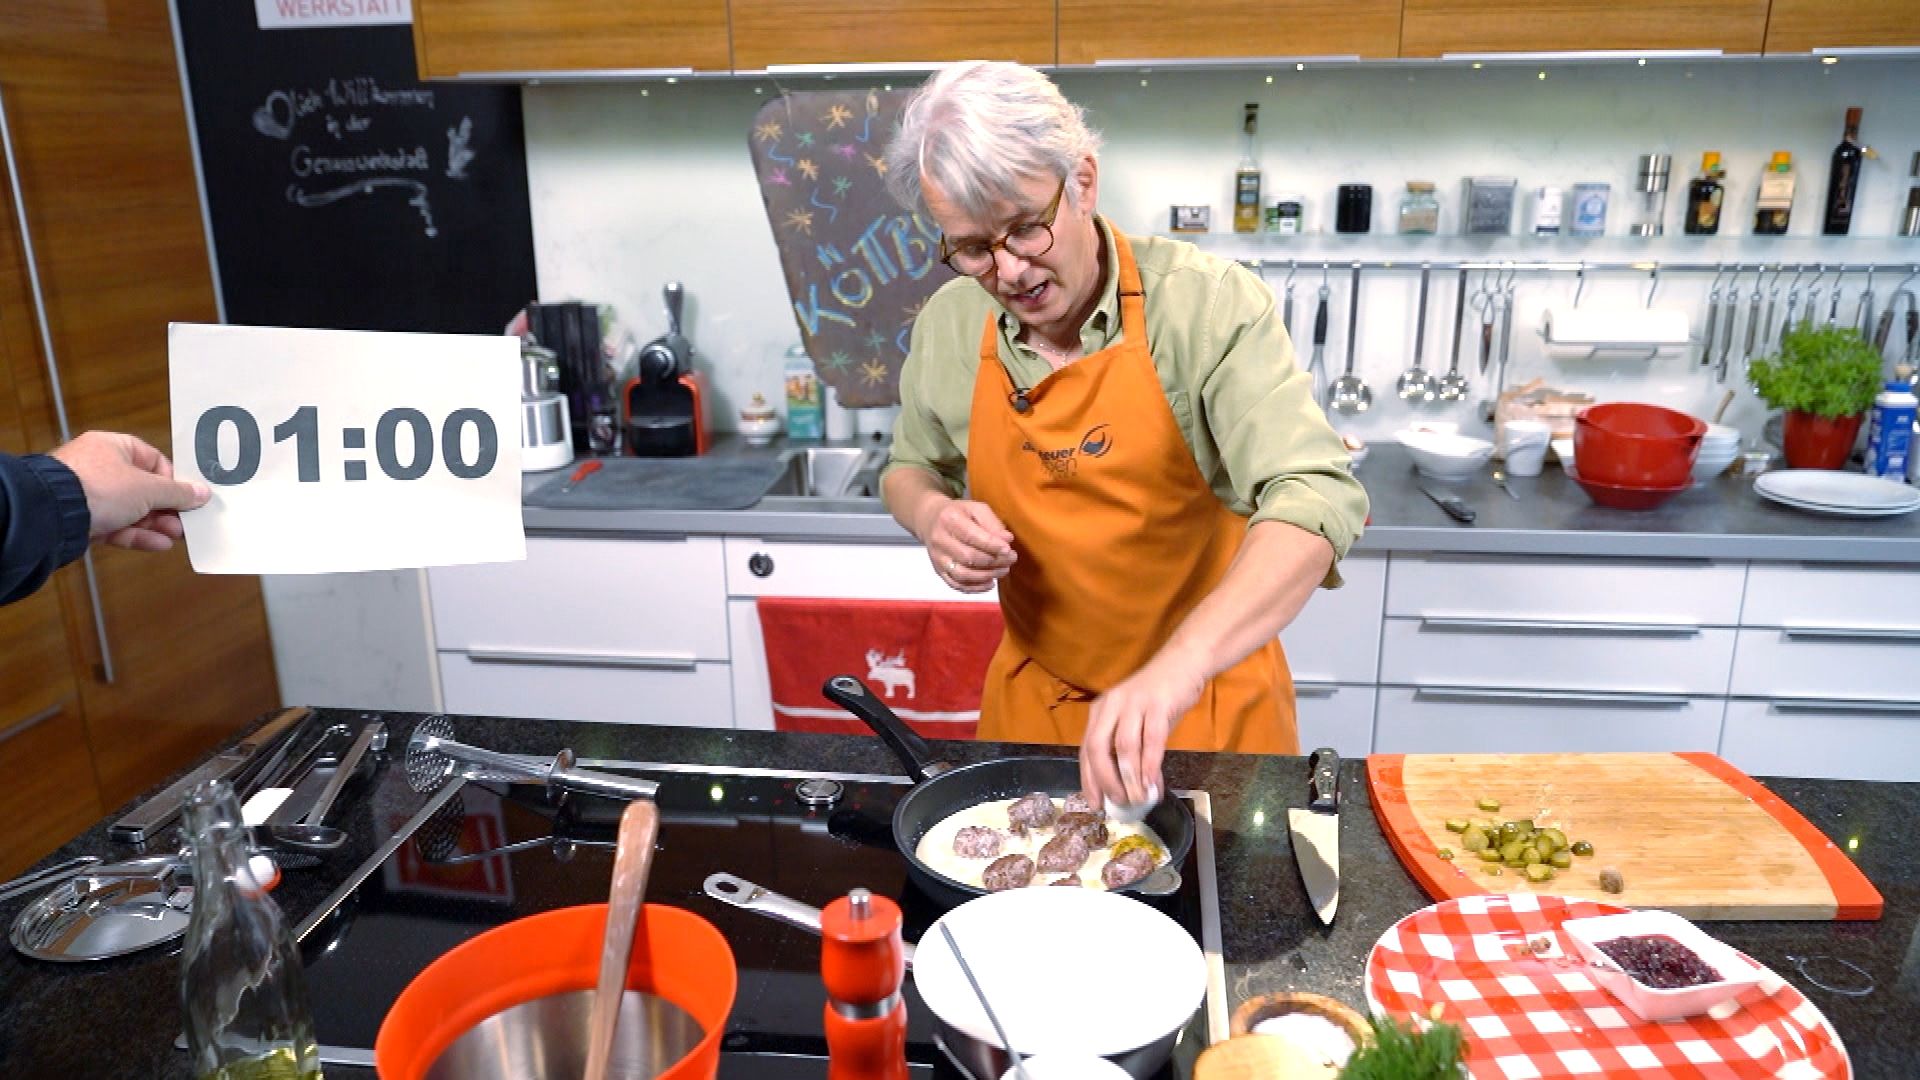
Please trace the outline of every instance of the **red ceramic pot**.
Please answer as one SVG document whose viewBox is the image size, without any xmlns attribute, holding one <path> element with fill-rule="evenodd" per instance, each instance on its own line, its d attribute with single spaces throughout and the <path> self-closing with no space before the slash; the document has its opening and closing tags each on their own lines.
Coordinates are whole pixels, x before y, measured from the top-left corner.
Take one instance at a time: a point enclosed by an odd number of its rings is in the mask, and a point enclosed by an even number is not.
<svg viewBox="0 0 1920 1080">
<path fill-rule="evenodd" d="M 1783 419 L 1782 438 L 1785 461 L 1790 468 L 1827 469 L 1841 469 L 1847 464 L 1864 418 L 1861 414 L 1843 417 L 1827 417 L 1791 410 L 1786 412 Z"/>
<path fill-rule="evenodd" d="M 1575 455 L 1580 475 L 1596 483 L 1619 487 L 1654 489 L 1674 489 L 1689 485 L 1692 466 L 1708 426 L 1704 421 L 1661 406 L 1641 403 L 1610 403 L 1588 407 L 1577 414 L 1574 433 Z"/>
</svg>

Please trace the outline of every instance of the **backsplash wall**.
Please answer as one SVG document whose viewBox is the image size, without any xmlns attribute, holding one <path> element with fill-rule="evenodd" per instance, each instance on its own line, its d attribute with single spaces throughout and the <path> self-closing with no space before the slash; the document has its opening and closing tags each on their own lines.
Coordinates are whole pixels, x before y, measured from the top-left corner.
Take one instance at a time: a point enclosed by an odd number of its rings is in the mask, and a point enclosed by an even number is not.
<svg viewBox="0 0 1920 1080">
<path fill-rule="evenodd" d="M 1063 72 L 1055 77 L 1105 137 L 1100 208 L 1128 232 L 1164 231 L 1170 203 L 1211 204 L 1216 232 L 1206 243 L 1219 253 L 1266 260 L 1269 280 L 1279 290 L 1290 258 L 1301 258 L 1294 323 L 1307 338 L 1321 260 L 1335 262 L 1327 364 L 1337 374 L 1346 356 L 1347 275 L 1336 264 L 1350 258 L 1407 260 L 1408 268 L 1367 273 L 1356 344 L 1356 371 L 1374 387 L 1375 408 L 1339 426 L 1374 439 L 1419 416 L 1480 428 L 1475 408 L 1407 404 L 1392 397 L 1392 380 L 1412 359 L 1418 260 L 1475 257 L 1569 260 L 1920 262 L 1920 241 L 1890 237 L 1909 188 L 1908 166 L 1920 144 L 1919 59 L 1848 59 L 1830 66 L 1811 59 L 1471 67 L 1407 64 L 1298 70 Z M 525 103 L 529 180 L 542 300 L 587 298 L 612 302 L 642 342 L 665 329 L 659 288 L 670 279 L 687 284 L 689 334 L 715 393 L 712 422 L 723 430 L 755 391 L 779 400 L 781 353 L 799 338 L 746 148 L 749 119 L 773 95 L 786 90 L 911 83 L 906 79 L 753 79 L 527 87 Z M 1531 189 L 1601 179 L 1614 187 L 1608 237 L 1594 241 L 1392 236 L 1393 214 L 1407 179 L 1434 180 L 1442 197 L 1442 234 L 1457 230 L 1463 175 L 1517 176 L 1522 194 L 1514 220 L 1516 235 L 1531 223 Z M 1537 377 L 1608 400 L 1651 400 L 1706 414 L 1719 402 L 1720 389 L 1691 356 L 1622 363 L 1552 361 L 1543 354 L 1537 331 L 1542 308 L 1572 300 L 1574 274 L 1522 274 L 1508 383 Z M 1330 233 L 1333 188 L 1346 181 L 1375 186 L 1374 234 L 1364 237 L 1237 238 L 1226 234 L 1242 103 L 1261 103 L 1259 153 L 1267 192 L 1305 193 L 1309 232 Z M 1847 105 L 1864 106 L 1863 140 L 1882 154 L 1864 169 L 1852 238 L 1819 237 L 1827 165 Z M 1637 156 L 1654 150 L 1674 155 L 1665 237 L 1639 241 L 1624 235 Z M 1749 236 L 1759 170 L 1773 149 L 1791 150 L 1800 176 L 1790 236 Z M 1680 235 L 1686 188 L 1705 149 L 1719 150 L 1730 175 L 1721 237 Z M 1424 366 L 1443 369 L 1450 357 L 1455 272 L 1434 271 Z M 1646 274 L 1591 274 L 1582 306 L 1640 304 L 1651 282 Z M 1662 275 L 1654 303 L 1688 310 L 1698 328 L 1710 275 Z M 1743 387 L 1727 419 L 1755 432 L 1764 412 Z M 1461 367 L 1475 383 L 1469 402 L 1489 396 L 1469 338 Z M 1847 279 L 1842 321 L 1853 318 L 1862 277 Z M 1896 282 L 1881 276 L 1873 285 L 1882 308 Z"/>
</svg>

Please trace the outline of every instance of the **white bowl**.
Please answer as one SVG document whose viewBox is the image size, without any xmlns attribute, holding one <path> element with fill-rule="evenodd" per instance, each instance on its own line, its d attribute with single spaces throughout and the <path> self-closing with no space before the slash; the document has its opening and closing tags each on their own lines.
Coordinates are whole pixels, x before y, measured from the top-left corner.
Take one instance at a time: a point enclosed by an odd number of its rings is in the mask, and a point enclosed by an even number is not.
<svg viewBox="0 0 1920 1080">
<path fill-rule="evenodd" d="M 1691 470 L 1691 476 L 1695 482 L 1704 482 L 1710 480 L 1724 472 L 1740 454 L 1737 447 L 1721 450 L 1710 451 L 1702 447 Z"/>
<path fill-rule="evenodd" d="M 1657 1022 L 1699 1014 L 1735 997 L 1761 980 L 1764 971 L 1723 943 L 1707 935 L 1687 919 L 1668 912 L 1649 910 L 1565 921 L 1561 928 L 1592 967 L 1587 968 L 1593 979 L 1643 1020 Z M 1722 977 L 1717 981 L 1696 986 L 1673 989 L 1647 987 L 1618 967 L 1597 945 L 1617 938 L 1646 935 L 1665 936 L 1685 946 Z"/>
<path fill-rule="evenodd" d="M 739 418 L 739 432 L 751 445 L 767 445 L 780 432 L 780 419 L 776 416 L 759 419 L 751 419 L 744 417 Z"/>
<path fill-rule="evenodd" d="M 1572 436 L 1562 436 L 1553 438 L 1550 445 L 1556 457 L 1564 468 L 1570 468 L 1574 466 L 1575 460 L 1574 442 Z"/>
<path fill-rule="evenodd" d="M 1737 449 L 1740 439 L 1740 431 L 1736 428 L 1721 424 L 1709 424 L 1701 443 L 1702 449 L 1726 447 Z"/>
<path fill-rule="evenodd" d="M 1030 1056 L 1024 1060 L 1025 1073 L 1024 1080 L 1129 1080 L 1129 1075 L 1124 1068 L 1105 1058 L 1094 1056 L 1047 1053 Z M 1023 1080 L 1021 1070 L 1017 1067 L 1008 1070 L 1000 1080 Z"/>
<path fill-rule="evenodd" d="M 1416 431 L 1400 431 L 1394 437 L 1410 452 L 1419 473 L 1433 479 L 1446 480 L 1464 479 L 1480 470 L 1491 457 L 1494 447 L 1488 440 L 1453 434 Z"/>
</svg>

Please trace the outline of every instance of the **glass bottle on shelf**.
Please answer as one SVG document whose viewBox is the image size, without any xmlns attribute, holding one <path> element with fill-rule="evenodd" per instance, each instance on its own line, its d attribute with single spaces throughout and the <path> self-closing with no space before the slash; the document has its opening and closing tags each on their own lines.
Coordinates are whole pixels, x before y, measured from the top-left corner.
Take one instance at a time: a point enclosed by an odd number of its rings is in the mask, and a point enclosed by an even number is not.
<svg viewBox="0 0 1920 1080">
<path fill-rule="evenodd" d="M 1708 151 L 1703 154 L 1700 175 L 1689 184 L 1687 215 L 1684 232 L 1693 235 L 1717 235 L 1724 196 L 1723 171 L 1720 162 L 1722 157 L 1718 152 Z"/>
<path fill-rule="evenodd" d="M 1433 182 L 1408 181 L 1406 192 L 1401 199 L 1399 213 L 1399 230 L 1402 234 L 1419 235 L 1434 235 L 1438 230 L 1440 206 Z"/>
<path fill-rule="evenodd" d="M 1775 151 L 1769 164 L 1760 181 L 1754 232 L 1763 235 L 1782 235 L 1787 234 L 1794 195 L 1795 181 L 1790 151 Z"/>
<path fill-rule="evenodd" d="M 300 958 L 281 913 L 250 865 L 248 834 L 233 787 L 222 779 L 196 786 L 186 797 L 182 810 L 190 846 L 194 885 L 192 908 L 181 960 L 181 991 L 191 1074 L 201 1080 L 318 1080 L 322 1075 Z"/>
<path fill-rule="evenodd" d="M 1243 122 L 1244 144 L 1243 157 L 1236 171 L 1233 228 L 1236 233 L 1253 233 L 1259 230 L 1261 218 L 1261 173 L 1256 154 L 1257 103 L 1246 103 Z"/>
<path fill-rule="evenodd" d="M 1832 155 L 1823 229 L 1825 235 L 1847 235 L 1854 210 L 1861 165 L 1870 152 L 1859 143 L 1859 129 L 1863 112 L 1859 106 L 1846 109 L 1843 138 Z"/>
</svg>

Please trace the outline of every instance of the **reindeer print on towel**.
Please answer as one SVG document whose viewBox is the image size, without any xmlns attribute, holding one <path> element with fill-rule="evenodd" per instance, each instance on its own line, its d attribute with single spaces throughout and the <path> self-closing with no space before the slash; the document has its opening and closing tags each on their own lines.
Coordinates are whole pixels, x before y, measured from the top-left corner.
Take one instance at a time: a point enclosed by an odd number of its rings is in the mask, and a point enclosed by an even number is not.
<svg viewBox="0 0 1920 1080">
<path fill-rule="evenodd" d="M 889 657 L 880 649 L 869 649 L 866 653 L 868 668 L 867 680 L 882 685 L 886 699 L 892 700 L 897 689 L 904 689 L 906 698 L 912 700 L 916 694 L 916 678 L 914 670 L 906 665 L 904 649 Z"/>
</svg>

